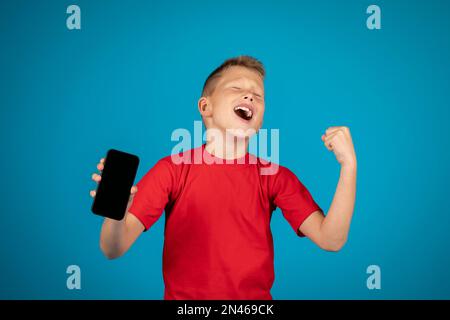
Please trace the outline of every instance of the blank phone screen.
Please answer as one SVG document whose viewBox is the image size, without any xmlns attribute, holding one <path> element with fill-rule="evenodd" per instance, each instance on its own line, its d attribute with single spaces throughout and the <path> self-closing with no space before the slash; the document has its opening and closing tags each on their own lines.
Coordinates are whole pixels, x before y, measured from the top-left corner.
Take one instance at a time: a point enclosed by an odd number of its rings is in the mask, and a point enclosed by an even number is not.
<svg viewBox="0 0 450 320">
<path fill-rule="evenodd" d="M 107 154 L 104 164 L 104 168 L 101 174 L 101 179 L 99 183 L 92 207 L 92 213 L 117 220 L 122 220 L 126 212 L 131 188 L 133 185 L 139 163 L 139 159 L 137 156 L 124 152 L 118 150 L 110 149 Z"/>
</svg>

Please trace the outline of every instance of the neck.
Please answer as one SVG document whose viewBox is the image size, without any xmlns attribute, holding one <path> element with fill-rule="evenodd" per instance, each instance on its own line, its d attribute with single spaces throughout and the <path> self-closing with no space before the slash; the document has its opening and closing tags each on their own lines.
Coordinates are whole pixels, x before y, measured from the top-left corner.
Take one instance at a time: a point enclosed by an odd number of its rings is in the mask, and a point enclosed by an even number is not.
<svg viewBox="0 0 450 320">
<path fill-rule="evenodd" d="M 207 152 L 213 155 L 218 158 L 229 160 L 241 158 L 245 156 L 248 150 L 249 138 L 247 137 L 237 137 L 228 133 L 222 134 L 223 139 L 218 139 L 207 132 L 206 139 L 206 144 L 205 148 Z"/>
</svg>

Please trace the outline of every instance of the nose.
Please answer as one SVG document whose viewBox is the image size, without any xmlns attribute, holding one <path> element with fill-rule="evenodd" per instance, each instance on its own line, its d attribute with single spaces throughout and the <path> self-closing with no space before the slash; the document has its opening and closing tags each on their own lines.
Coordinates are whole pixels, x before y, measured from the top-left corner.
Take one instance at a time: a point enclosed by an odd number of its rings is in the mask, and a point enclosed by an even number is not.
<svg viewBox="0 0 450 320">
<path fill-rule="evenodd" d="M 247 99 L 251 101 L 252 103 L 253 101 L 253 97 L 251 95 L 247 95 L 243 97 L 245 98 L 243 99 Z"/>
</svg>

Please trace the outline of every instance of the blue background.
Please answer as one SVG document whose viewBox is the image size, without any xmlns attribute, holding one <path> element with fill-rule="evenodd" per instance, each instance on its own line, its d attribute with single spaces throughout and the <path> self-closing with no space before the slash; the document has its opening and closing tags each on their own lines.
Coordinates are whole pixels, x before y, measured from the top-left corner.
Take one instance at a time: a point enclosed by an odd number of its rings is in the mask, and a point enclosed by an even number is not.
<svg viewBox="0 0 450 320">
<path fill-rule="evenodd" d="M 121 259 L 109 261 L 101 253 L 98 243 L 102 219 L 89 211 L 92 201 L 88 191 L 96 187 L 90 178 L 98 161 L 111 147 L 137 154 L 141 159 L 137 180 L 160 158 L 169 154 L 175 143 L 169 139 L 175 128 L 193 129 L 193 121 L 201 119 L 195 106 L 206 76 L 226 58 L 248 53 L 263 61 L 267 69 L 265 129 L 280 129 L 280 162 L 296 173 L 325 211 L 329 208 L 339 176 L 339 166 L 334 157 L 323 145 L 320 137 L 329 125 L 347 125 L 351 129 L 358 160 L 357 202 L 348 243 L 340 253 L 324 252 L 306 239 L 299 239 L 278 210 L 274 215 L 272 223 L 275 246 L 276 278 L 272 292 L 275 299 L 369 299 L 450 298 L 450 280 L 448 186 L 450 145 L 448 140 L 450 52 L 450 3 L 446 1 L 375 1 L 382 11 L 382 30 L 366 29 L 368 1 L 83 1 L 2 1 L 0 5 L 1 156 L 2 180 L 0 208 L 0 298 L 85 299 L 100 298 L 161 299 L 163 295 L 162 262 L 164 215 Z M 81 7 L 82 30 L 67 30 L 66 9 L 72 3 Z M 66 268 L 72 264 L 80 265 L 82 290 L 68 290 Z M 381 266 L 381 290 L 368 290 L 366 268 L 373 264 Z"/>
</svg>

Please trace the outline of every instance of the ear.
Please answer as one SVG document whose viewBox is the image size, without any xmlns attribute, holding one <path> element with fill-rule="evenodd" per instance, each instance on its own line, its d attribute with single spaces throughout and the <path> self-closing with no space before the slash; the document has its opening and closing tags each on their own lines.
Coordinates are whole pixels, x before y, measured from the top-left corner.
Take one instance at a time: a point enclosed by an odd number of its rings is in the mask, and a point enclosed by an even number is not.
<svg viewBox="0 0 450 320">
<path fill-rule="evenodd" d="M 207 97 L 202 96 L 198 101 L 198 109 L 202 117 L 210 117 L 212 114 L 212 107 L 210 101 Z"/>
</svg>

